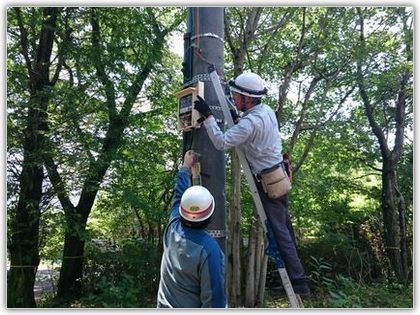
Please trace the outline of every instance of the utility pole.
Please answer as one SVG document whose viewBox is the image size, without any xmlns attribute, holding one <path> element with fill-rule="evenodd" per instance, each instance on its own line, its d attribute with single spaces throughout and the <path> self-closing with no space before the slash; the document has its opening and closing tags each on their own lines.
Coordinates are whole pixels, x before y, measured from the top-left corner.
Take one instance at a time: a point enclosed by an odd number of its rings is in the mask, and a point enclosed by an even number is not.
<svg viewBox="0 0 420 315">
<path fill-rule="evenodd" d="M 187 32 L 184 36 L 184 62 L 183 66 L 184 82 L 184 87 L 189 87 L 200 81 L 204 83 L 204 97 L 212 110 L 213 114 L 222 130 L 224 128 L 222 111 L 208 73 L 208 68 L 212 63 L 219 72 L 223 73 L 224 60 L 223 55 L 224 21 L 223 17 L 224 11 L 223 7 L 189 7 L 187 15 Z M 226 218 L 225 173 L 225 153 L 216 149 L 211 142 L 204 127 L 191 130 L 183 133 L 183 153 L 191 148 L 200 155 L 202 185 L 211 192 L 215 200 L 215 212 L 207 229 L 219 244 L 224 252 L 226 252 Z"/>
</svg>

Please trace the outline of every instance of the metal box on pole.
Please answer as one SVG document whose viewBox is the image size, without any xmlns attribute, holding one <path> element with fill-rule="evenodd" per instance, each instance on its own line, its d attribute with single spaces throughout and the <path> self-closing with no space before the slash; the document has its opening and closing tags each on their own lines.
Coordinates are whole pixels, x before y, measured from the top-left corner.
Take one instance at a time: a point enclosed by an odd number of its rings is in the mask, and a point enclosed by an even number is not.
<svg viewBox="0 0 420 315">
<path fill-rule="evenodd" d="M 199 81 L 193 87 L 189 87 L 175 93 L 175 94 L 178 99 L 178 131 L 187 131 L 191 129 L 199 128 L 200 124 L 198 121 L 202 116 L 198 111 L 194 109 L 194 103 L 197 99 L 197 94 L 203 98 L 204 98 L 204 83 Z"/>
</svg>

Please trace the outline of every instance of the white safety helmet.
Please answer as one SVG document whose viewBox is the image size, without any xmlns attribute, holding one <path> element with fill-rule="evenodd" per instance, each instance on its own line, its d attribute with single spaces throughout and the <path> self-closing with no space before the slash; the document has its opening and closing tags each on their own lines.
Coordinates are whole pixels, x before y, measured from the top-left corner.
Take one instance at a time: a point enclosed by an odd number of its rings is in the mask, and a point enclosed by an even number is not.
<svg viewBox="0 0 420 315">
<path fill-rule="evenodd" d="M 267 94 L 267 88 L 265 87 L 265 83 L 263 79 L 258 75 L 254 73 L 244 73 L 240 75 L 235 79 L 230 81 L 229 83 L 231 91 L 234 91 L 243 95 L 255 98 L 260 98 Z"/>
<path fill-rule="evenodd" d="M 202 186 L 196 186 L 189 187 L 183 194 L 179 208 L 181 216 L 186 220 L 192 222 L 201 222 L 209 218 L 213 213 L 215 206 L 214 199 L 210 192 L 206 188 Z"/>
</svg>

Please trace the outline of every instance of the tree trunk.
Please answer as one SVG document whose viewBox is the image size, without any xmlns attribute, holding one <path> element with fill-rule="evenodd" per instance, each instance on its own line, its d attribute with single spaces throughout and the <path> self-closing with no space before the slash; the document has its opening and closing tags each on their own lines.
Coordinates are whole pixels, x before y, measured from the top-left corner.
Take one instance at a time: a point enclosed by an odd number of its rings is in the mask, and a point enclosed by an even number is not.
<svg viewBox="0 0 420 315">
<path fill-rule="evenodd" d="M 36 137 L 36 131 L 27 138 L 25 148 L 23 168 L 20 181 L 20 190 L 19 200 L 11 230 L 12 236 L 9 248 L 11 265 L 7 288 L 7 307 L 12 308 L 20 307 L 27 308 L 36 307 L 33 290 L 36 272 L 39 262 L 38 245 L 39 229 L 40 211 L 39 207 L 42 194 L 42 184 L 43 180 L 42 163 L 36 155 L 39 150 L 38 143 L 43 141 Z"/>
<path fill-rule="evenodd" d="M 409 282 L 409 278 L 412 271 L 410 270 L 409 265 L 409 261 L 411 261 L 411 257 L 410 253 L 408 249 L 407 237 L 406 216 L 406 205 L 404 197 L 399 191 L 398 187 L 394 187 L 398 197 L 397 205 L 399 216 L 400 229 L 401 239 L 401 251 L 402 263 L 403 271 L 406 276 L 405 284 L 407 285 Z"/>
<path fill-rule="evenodd" d="M 259 308 L 263 307 L 264 303 L 265 295 L 265 290 L 267 274 L 268 258 L 268 257 L 265 253 L 265 247 L 267 246 L 264 246 L 264 250 L 262 254 L 262 264 L 260 280 L 257 296 L 256 306 L 255 307 Z"/>
<path fill-rule="evenodd" d="M 255 283 L 256 247 L 257 236 L 256 225 L 258 223 L 258 219 L 253 216 L 252 221 L 249 238 L 248 249 L 248 261 L 246 278 L 245 301 L 245 307 L 251 308 L 255 308 Z"/>
<path fill-rule="evenodd" d="M 407 278 L 404 269 L 402 259 L 402 253 L 404 252 L 401 247 L 401 232 L 398 213 L 396 191 L 395 189 L 397 182 L 394 168 L 388 160 L 384 159 L 383 163 L 382 180 L 382 210 L 385 229 L 385 237 L 387 248 L 387 253 L 393 270 L 399 282 L 406 283 Z"/>
<path fill-rule="evenodd" d="M 265 254 L 264 241 L 264 230 L 258 214 L 256 208 L 254 208 L 249 239 L 248 254 L 248 262 L 246 280 L 245 307 L 255 308 L 261 306 L 264 300 L 266 277 L 267 258 Z"/>
<path fill-rule="evenodd" d="M 241 177 L 239 160 L 235 151 L 231 149 L 231 185 L 232 189 L 230 201 L 230 213 L 228 247 L 228 280 L 229 286 L 228 295 L 229 307 L 240 307 L 243 305 L 242 296 L 242 258 L 243 248 L 241 222 L 241 206 L 240 202 L 241 188 L 240 175 Z"/>
<path fill-rule="evenodd" d="M 258 220 L 256 226 L 257 231 L 256 252 L 256 257 L 255 279 L 256 277 L 255 286 L 255 301 L 254 303 L 255 307 L 262 307 L 264 300 L 265 291 L 266 277 L 267 265 L 268 257 L 265 253 L 265 239 L 264 230 L 262 224 L 260 220 Z M 257 213 L 254 215 L 258 216 Z"/>
<path fill-rule="evenodd" d="M 39 36 L 39 45 L 33 48 L 36 52 L 35 60 L 31 62 L 28 44 L 27 32 L 21 15 L 20 8 L 15 9 L 21 33 L 21 51 L 25 58 L 28 71 L 30 96 L 26 128 L 24 132 L 23 159 L 22 172 L 20 176 L 20 194 L 15 216 L 11 225 L 11 243 L 9 247 L 11 265 L 8 277 L 7 296 L 7 304 L 9 308 L 24 307 L 36 307 L 33 290 L 36 272 L 39 262 L 38 243 L 39 235 L 40 205 L 42 194 L 43 172 L 43 159 L 45 136 L 47 129 L 47 108 L 49 101 L 49 95 L 48 90 L 52 85 L 49 78 L 50 72 L 50 61 L 55 33 L 55 29 L 58 12 L 58 8 L 43 8 L 42 26 Z"/>
<path fill-rule="evenodd" d="M 66 233 L 65 238 L 63 258 L 58 285 L 57 297 L 71 300 L 81 298 L 82 286 L 83 264 L 84 248 L 85 242 L 78 237 L 70 234 L 71 233 Z"/>
</svg>

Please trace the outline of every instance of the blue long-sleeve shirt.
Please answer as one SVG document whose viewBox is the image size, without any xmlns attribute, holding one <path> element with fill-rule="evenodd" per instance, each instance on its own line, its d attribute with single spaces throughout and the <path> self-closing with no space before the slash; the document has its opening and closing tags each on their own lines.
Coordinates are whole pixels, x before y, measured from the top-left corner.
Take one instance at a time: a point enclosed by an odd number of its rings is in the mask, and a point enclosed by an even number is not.
<svg viewBox="0 0 420 315">
<path fill-rule="evenodd" d="M 199 229 L 191 229 L 182 224 L 179 209 L 181 198 L 186 189 L 190 187 L 190 169 L 182 167 L 178 173 L 174 198 L 169 221 L 164 233 L 164 251 L 161 264 L 161 276 L 157 300 L 157 306 L 161 308 L 226 308 L 225 281 L 225 270 L 224 255 L 219 245 L 206 231 Z"/>
</svg>

